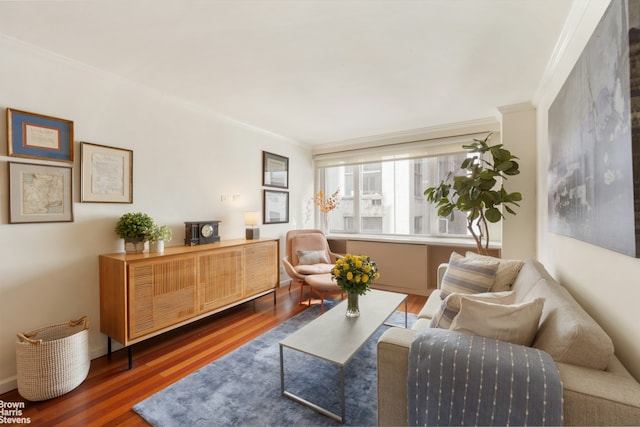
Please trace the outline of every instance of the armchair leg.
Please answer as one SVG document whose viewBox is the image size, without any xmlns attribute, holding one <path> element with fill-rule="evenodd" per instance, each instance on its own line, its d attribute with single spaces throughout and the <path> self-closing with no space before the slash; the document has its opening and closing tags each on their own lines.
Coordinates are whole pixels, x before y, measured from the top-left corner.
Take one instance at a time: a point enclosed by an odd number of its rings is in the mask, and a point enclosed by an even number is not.
<svg viewBox="0 0 640 427">
<path fill-rule="evenodd" d="M 299 300 L 299 304 L 302 304 L 303 302 L 303 296 L 304 286 L 307 284 L 303 281 L 297 280 L 296 279 L 292 279 L 289 284 L 289 292 L 290 292 L 292 284 L 294 283 L 294 281 L 300 285 L 300 291 Z"/>
</svg>

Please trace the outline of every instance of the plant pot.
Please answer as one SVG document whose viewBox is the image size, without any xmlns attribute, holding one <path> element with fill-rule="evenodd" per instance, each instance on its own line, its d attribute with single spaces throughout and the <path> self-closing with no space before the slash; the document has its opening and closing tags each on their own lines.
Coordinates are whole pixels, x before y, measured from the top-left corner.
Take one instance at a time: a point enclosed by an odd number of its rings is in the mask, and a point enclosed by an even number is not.
<svg viewBox="0 0 640 427">
<path fill-rule="evenodd" d="M 144 240 L 134 239 L 125 239 L 125 252 L 131 254 L 141 253 L 144 251 L 145 247 L 145 242 Z"/>
<path fill-rule="evenodd" d="M 164 240 L 159 240 L 155 242 L 149 242 L 149 251 L 153 253 L 164 253 L 164 250 L 165 244 Z"/>
</svg>

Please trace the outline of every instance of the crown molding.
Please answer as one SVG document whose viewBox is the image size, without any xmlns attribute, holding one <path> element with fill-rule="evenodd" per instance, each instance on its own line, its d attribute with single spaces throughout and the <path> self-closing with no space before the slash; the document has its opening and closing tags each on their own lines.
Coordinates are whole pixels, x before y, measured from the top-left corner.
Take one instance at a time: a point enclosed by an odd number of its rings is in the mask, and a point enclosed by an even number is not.
<svg viewBox="0 0 640 427">
<path fill-rule="evenodd" d="M 44 58 L 44 60 L 70 67 L 83 72 L 95 75 L 99 78 L 111 81 L 118 85 L 122 85 L 132 90 L 136 90 L 151 98 L 159 98 L 163 101 L 175 107 L 216 119 L 221 122 L 244 129 L 308 149 L 312 147 L 308 144 L 294 139 L 222 114 L 208 107 L 192 102 L 155 88 L 150 87 L 122 76 L 73 59 L 32 44 L 0 33 L 0 42 L 4 42 L 9 48 L 28 52 L 36 57 Z"/>
<path fill-rule="evenodd" d="M 313 149 L 313 155 L 344 151 L 405 143 L 458 136 L 488 132 L 499 132 L 500 128 L 500 124 L 496 117 L 485 118 L 422 128 L 363 137 L 315 145 Z"/>
<path fill-rule="evenodd" d="M 534 107 L 538 105 L 540 99 L 545 92 L 551 80 L 557 69 L 561 59 L 564 55 L 568 45 L 576 32 L 589 4 L 589 0 L 573 0 L 570 10 L 562 30 L 543 73 L 542 77 L 533 97 L 533 103 Z"/>
<path fill-rule="evenodd" d="M 497 108 L 501 115 L 522 112 L 530 111 L 535 109 L 534 105 L 530 102 L 521 102 L 523 103 L 514 104 L 503 106 Z"/>
</svg>

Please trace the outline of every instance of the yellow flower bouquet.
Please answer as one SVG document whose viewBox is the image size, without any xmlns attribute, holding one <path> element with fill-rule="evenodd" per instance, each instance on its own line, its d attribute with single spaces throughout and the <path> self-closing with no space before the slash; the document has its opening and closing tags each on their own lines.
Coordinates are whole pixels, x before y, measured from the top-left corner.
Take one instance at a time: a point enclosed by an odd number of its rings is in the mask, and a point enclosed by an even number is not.
<svg viewBox="0 0 640 427">
<path fill-rule="evenodd" d="M 377 265 L 367 255 L 355 255 L 347 254 L 342 258 L 338 259 L 332 271 L 332 276 L 336 281 L 341 290 L 348 292 L 347 317 L 355 317 L 359 316 L 358 296 L 363 295 L 368 291 L 372 282 L 380 276 Z"/>
<path fill-rule="evenodd" d="M 371 283 L 376 279 L 380 277 L 376 263 L 370 260 L 369 256 L 363 255 L 355 255 L 347 254 L 342 258 L 338 259 L 333 269 L 332 274 L 341 290 L 360 295 L 364 295 L 368 290 Z"/>
</svg>

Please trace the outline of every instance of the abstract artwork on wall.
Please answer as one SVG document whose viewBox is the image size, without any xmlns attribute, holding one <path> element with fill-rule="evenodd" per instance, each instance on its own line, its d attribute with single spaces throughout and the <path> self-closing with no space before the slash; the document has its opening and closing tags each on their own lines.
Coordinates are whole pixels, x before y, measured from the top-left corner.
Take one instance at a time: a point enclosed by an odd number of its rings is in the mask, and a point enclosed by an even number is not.
<svg viewBox="0 0 640 427">
<path fill-rule="evenodd" d="M 640 38 L 635 20 L 639 18 L 636 0 L 624 1 L 612 1 L 549 110 L 549 189 L 548 193 L 549 231 L 564 235 L 635 257 L 640 257 L 640 60 Z"/>
</svg>

